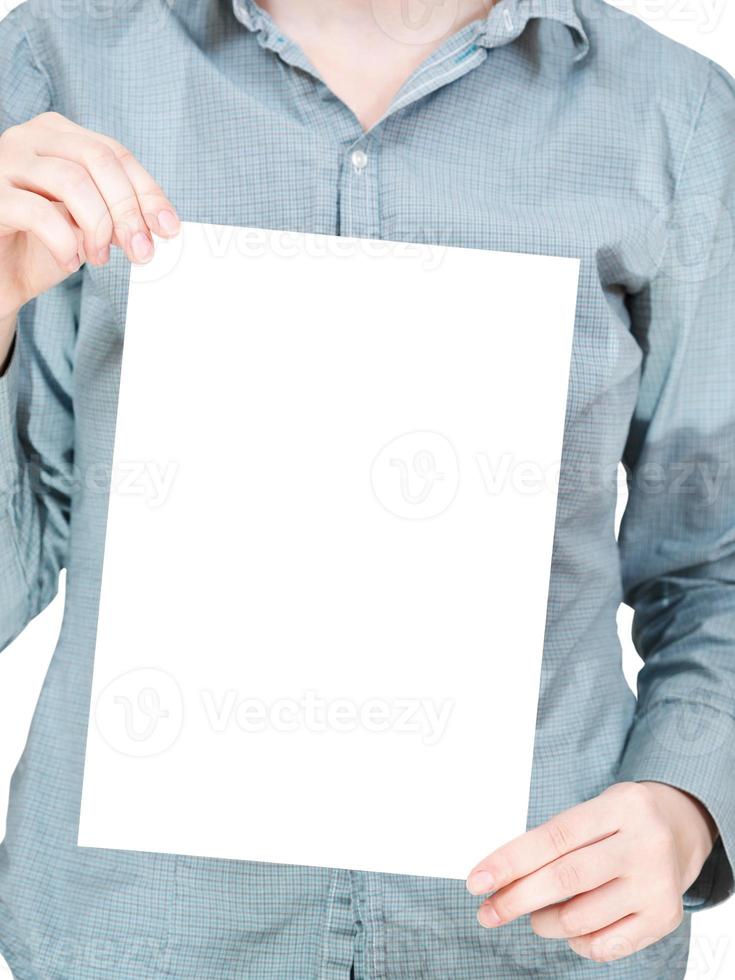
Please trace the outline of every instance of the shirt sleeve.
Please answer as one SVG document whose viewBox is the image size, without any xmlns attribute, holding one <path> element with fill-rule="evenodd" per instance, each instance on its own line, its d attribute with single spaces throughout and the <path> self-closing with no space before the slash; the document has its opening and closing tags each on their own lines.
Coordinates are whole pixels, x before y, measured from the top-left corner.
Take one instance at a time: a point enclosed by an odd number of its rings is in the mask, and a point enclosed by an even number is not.
<svg viewBox="0 0 735 980">
<path fill-rule="evenodd" d="M 79 273 L 21 310 L 14 352 L 0 382 L 0 648 L 5 647 L 56 594 L 59 573 L 66 559 L 73 464 L 74 426 L 72 400 L 73 351 L 77 325 L 81 277 Z M 0 133 L 11 125 L 21 123 L 50 108 L 48 83 L 36 62 L 23 27 L 23 8 L 16 8 L 0 24 Z"/>
<path fill-rule="evenodd" d="M 735 857 L 735 137 L 735 81 L 716 65 L 710 63 L 708 81 L 678 179 L 673 204 L 665 218 L 666 246 L 655 278 L 630 300 L 633 329 L 644 354 L 640 390 L 624 456 L 630 493 L 619 536 L 625 602 L 634 609 L 633 640 L 644 662 L 638 680 L 637 712 L 623 752 L 618 779 L 662 781 L 686 791 L 705 804 L 718 826 L 719 839 L 701 874 L 684 898 L 687 909 L 705 908 L 732 894 Z"/>
</svg>

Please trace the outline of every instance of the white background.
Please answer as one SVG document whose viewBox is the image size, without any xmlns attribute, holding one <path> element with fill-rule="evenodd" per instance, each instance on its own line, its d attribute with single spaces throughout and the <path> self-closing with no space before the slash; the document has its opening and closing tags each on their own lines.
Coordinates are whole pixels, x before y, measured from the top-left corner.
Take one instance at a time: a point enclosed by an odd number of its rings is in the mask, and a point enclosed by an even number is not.
<svg viewBox="0 0 735 980">
<path fill-rule="evenodd" d="M 61 620 L 61 599 L 58 599 L 45 613 L 29 626 L 20 638 L 0 656 L 0 801 L 0 832 L 4 832 L 5 801 L 10 777 L 23 748 L 34 706 L 55 642 Z M 640 17 L 660 31 L 714 59 L 735 76 L 735 4 L 730 0 L 614 0 L 613 5 Z M 735 976 L 735 901 L 714 910 L 694 915 L 693 938 L 687 980 L 722 980 Z M 630 610 L 622 608 L 619 619 L 626 675 L 633 685 L 639 662 L 630 642 Z M 16 4 L 18 0 L 0 0 L 0 18 Z M 10 980 L 11 975 L 0 959 L 0 980 Z M 95 7 L 93 0 L 77 0 L 81 9 L 88 3 L 93 14 Z"/>
</svg>

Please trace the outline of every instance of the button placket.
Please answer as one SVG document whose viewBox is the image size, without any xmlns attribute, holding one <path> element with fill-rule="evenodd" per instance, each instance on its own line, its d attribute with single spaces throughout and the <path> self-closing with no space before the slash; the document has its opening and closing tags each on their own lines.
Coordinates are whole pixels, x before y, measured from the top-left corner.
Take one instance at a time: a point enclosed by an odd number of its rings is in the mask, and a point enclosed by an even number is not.
<svg viewBox="0 0 735 980">
<path fill-rule="evenodd" d="M 351 156 L 351 160 L 354 170 L 357 174 L 361 174 L 368 164 L 368 157 L 366 152 L 362 149 L 355 149 Z"/>
<path fill-rule="evenodd" d="M 339 225 L 341 235 L 350 237 L 371 238 L 380 238 L 379 200 L 377 179 L 378 163 L 376 150 L 370 146 L 352 144 L 347 150 L 341 181 Z"/>
</svg>

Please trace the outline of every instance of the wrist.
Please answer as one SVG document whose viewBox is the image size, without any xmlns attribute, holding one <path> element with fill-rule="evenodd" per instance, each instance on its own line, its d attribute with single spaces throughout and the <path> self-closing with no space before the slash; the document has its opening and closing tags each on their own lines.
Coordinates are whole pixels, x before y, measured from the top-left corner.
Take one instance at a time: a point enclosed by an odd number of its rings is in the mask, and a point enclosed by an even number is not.
<svg viewBox="0 0 735 980">
<path fill-rule="evenodd" d="M 696 880 L 713 847 L 718 835 L 717 827 L 708 810 L 699 800 L 682 790 L 668 784 L 648 781 L 642 783 L 652 794 L 656 803 L 669 822 L 676 844 L 682 880 L 682 892 L 686 891 Z"/>
</svg>

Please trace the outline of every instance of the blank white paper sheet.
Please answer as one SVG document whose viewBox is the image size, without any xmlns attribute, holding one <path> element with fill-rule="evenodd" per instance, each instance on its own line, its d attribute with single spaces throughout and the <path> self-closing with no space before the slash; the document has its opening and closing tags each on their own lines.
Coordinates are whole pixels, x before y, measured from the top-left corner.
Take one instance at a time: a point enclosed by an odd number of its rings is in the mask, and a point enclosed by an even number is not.
<svg viewBox="0 0 735 980">
<path fill-rule="evenodd" d="M 579 266 L 577 259 L 340 238 L 186 223 L 179 240 L 159 244 L 152 263 L 131 273 L 79 835 L 79 845 L 463 879 L 479 858 L 525 830 Z"/>
</svg>

